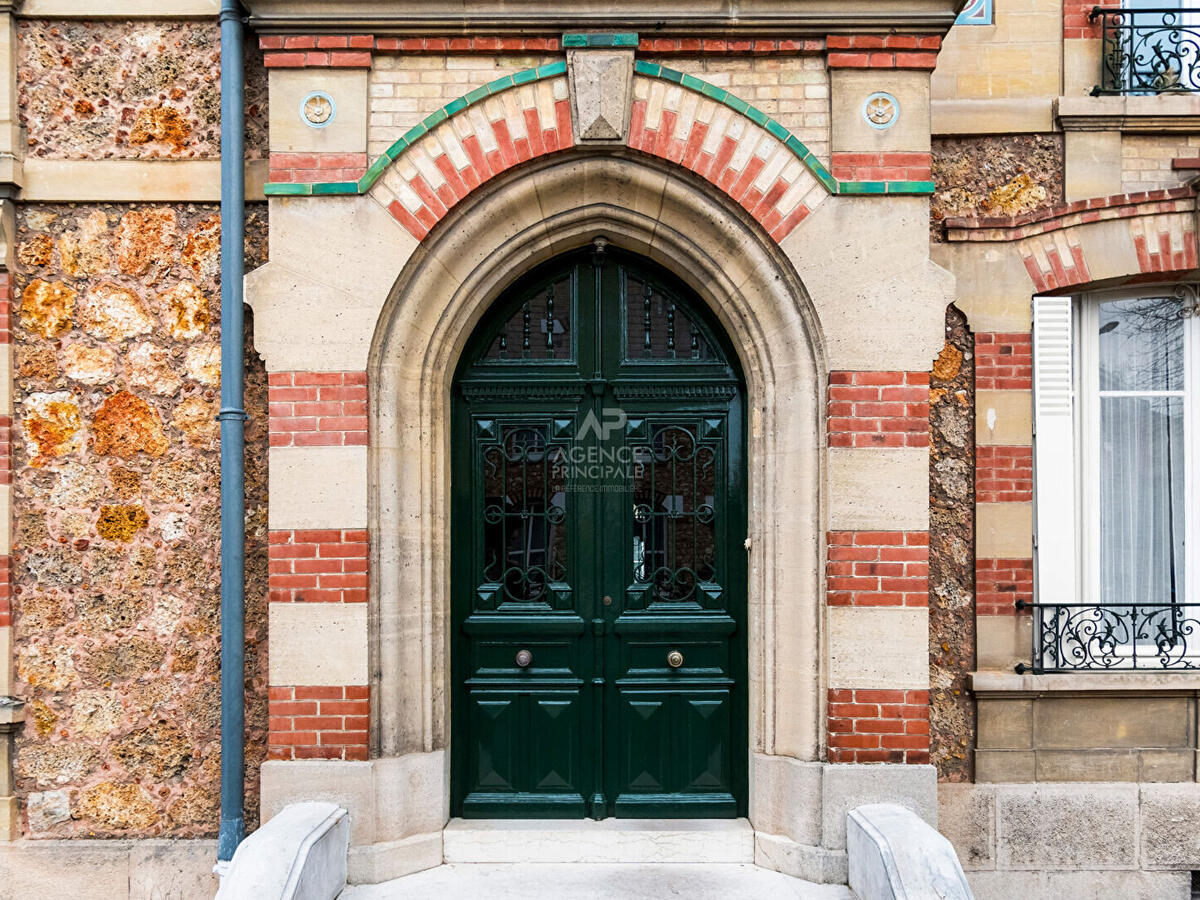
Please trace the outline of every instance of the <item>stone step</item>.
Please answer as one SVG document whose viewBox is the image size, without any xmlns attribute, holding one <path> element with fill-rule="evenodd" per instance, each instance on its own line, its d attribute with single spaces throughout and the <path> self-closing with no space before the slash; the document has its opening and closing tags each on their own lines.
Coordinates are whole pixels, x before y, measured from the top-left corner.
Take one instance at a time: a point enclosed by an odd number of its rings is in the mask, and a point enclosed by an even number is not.
<svg viewBox="0 0 1200 900">
<path fill-rule="evenodd" d="M 445 865 L 378 885 L 347 887 L 338 900 L 524 900 L 740 900 L 854 900 L 854 896 L 845 886 L 819 885 L 747 864 L 687 864 L 661 865 L 627 864 L 549 864 L 491 865 L 458 863 Z"/>
<path fill-rule="evenodd" d="M 444 856 L 446 863 L 726 863 L 752 863 L 754 859 L 754 831 L 746 819 L 698 819 L 668 820 L 614 818 L 605 820 L 452 820 L 443 832 Z"/>
</svg>

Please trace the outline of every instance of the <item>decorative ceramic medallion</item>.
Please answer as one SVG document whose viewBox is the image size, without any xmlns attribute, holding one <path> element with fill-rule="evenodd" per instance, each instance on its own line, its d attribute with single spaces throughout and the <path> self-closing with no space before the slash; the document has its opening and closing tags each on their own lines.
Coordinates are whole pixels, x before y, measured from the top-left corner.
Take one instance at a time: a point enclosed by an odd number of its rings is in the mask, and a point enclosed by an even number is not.
<svg viewBox="0 0 1200 900">
<path fill-rule="evenodd" d="M 324 128 L 332 123 L 336 114 L 336 107 L 331 96 L 323 91 L 318 91 L 307 94 L 302 100 L 300 107 L 301 117 L 310 127 L 319 128 Z"/>
<path fill-rule="evenodd" d="M 873 128 L 881 130 L 889 128 L 898 120 L 900 111 L 898 100 L 887 92 L 877 92 L 870 95 L 863 104 L 863 116 L 867 123 Z"/>
</svg>

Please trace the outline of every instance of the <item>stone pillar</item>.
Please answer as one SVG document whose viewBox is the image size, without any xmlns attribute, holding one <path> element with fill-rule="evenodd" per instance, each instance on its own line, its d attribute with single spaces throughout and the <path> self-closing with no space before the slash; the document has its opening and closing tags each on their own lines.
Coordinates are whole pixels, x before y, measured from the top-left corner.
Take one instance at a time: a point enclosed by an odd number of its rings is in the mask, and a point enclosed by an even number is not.
<svg viewBox="0 0 1200 900">
<path fill-rule="evenodd" d="M 19 818 L 19 803 L 14 794 L 14 779 L 12 773 L 13 748 L 15 736 L 24 726 L 24 706 L 22 702 L 12 697 L 0 696 L 0 841 L 9 841 L 17 839 L 20 835 Z"/>
</svg>

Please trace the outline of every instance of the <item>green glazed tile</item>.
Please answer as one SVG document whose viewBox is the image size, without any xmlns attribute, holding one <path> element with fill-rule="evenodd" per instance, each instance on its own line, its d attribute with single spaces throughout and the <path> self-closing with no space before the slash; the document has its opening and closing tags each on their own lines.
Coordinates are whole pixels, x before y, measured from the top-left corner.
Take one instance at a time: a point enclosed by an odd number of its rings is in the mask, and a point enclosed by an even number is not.
<svg viewBox="0 0 1200 900">
<path fill-rule="evenodd" d="M 768 116 L 756 107 L 749 105 L 745 111 L 747 117 L 760 126 L 765 127 L 770 120 Z"/>
<path fill-rule="evenodd" d="M 842 182 L 839 187 L 839 193 L 843 194 L 860 195 L 882 195 L 887 193 L 887 183 L 878 181 L 868 181 L 866 182 Z"/>
<path fill-rule="evenodd" d="M 749 104 L 740 98 L 727 92 L 723 102 L 729 107 L 740 113 L 746 113 L 749 108 Z"/>
<path fill-rule="evenodd" d="M 393 160 L 390 159 L 385 155 L 378 158 L 369 166 L 360 180 L 359 184 L 369 186 L 375 182 L 384 172 Z"/>
<path fill-rule="evenodd" d="M 479 102 L 488 96 L 488 90 L 486 85 L 475 88 L 470 91 L 462 98 L 469 105 Z"/>
<path fill-rule="evenodd" d="M 512 87 L 512 76 L 506 76 L 487 83 L 485 86 L 489 94 L 495 94 Z"/>
<path fill-rule="evenodd" d="M 308 184 L 286 183 L 266 183 L 264 186 L 264 194 L 270 196 L 295 196 L 310 195 L 312 192 L 312 185 Z"/>
<path fill-rule="evenodd" d="M 683 73 L 666 67 L 660 66 L 659 69 L 659 75 L 662 79 L 670 81 L 674 83 L 682 83 Z"/>
<path fill-rule="evenodd" d="M 334 182 L 332 183 L 317 183 L 312 185 L 312 195 L 335 195 L 358 194 L 358 186 L 357 182 Z"/>
<path fill-rule="evenodd" d="M 639 44 L 639 37 L 637 33 L 628 32 L 624 33 L 618 33 L 613 36 L 614 40 L 612 46 L 616 47 L 637 48 Z"/>
<path fill-rule="evenodd" d="M 566 60 L 559 60 L 539 66 L 536 70 L 538 78 L 543 78 L 566 74 Z"/>
<path fill-rule="evenodd" d="M 774 119 L 768 119 L 765 125 L 766 130 L 773 136 L 779 140 L 786 143 L 787 139 L 791 136 L 790 132 Z"/>
<path fill-rule="evenodd" d="M 681 82 L 683 86 L 688 88 L 697 92 L 703 93 L 703 85 L 706 83 L 690 74 L 684 74 Z"/>
<path fill-rule="evenodd" d="M 931 194 L 935 192 L 936 186 L 934 182 L 922 181 L 894 181 L 888 183 L 887 194 L 901 194 L 916 195 Z"/>
<path fill-rule="evenodd" d="M 704 95 L 709 97 L 717 102 L 725 103 L 728 93 L 724 90 L 706 81 L 702 86 L 701 90 Z"/>
<path fill-rule="evenodd" d="M 410 145 L 427 133 L 428 127 L 425 122 L 421 122 L 411 128 L 403 135 L 401 139 L 406 145 Z"/>
<path fill-rule="evenodd" d="M 536 69 L 527 69 L 518 72 L 511 76 L 513 85 L 519 85 L 529 83 L 537 80 Z"/>
<path fill-rule="evenodd" d="M 562 44 L 563 48 L 578 48 L 587 46 L 587 35 L 580 33 L 567 33 L 562 36 Z"/>
<path fill-rule="evenodd" d="M 467 99 L 464 97 L 459 97 L 444 106 L 443 108 L 447 115 L 447 117 L 451 116 L 467 107 L 468 103 Z"/>
<path fill-rule="evenodd" d="M 443 107 L 430 114 L 423 120 L 422 124 L 429 130 L 433 129 L 437 125 L 444 121 L 448 116 L 445 108 Z"/>
</svg>

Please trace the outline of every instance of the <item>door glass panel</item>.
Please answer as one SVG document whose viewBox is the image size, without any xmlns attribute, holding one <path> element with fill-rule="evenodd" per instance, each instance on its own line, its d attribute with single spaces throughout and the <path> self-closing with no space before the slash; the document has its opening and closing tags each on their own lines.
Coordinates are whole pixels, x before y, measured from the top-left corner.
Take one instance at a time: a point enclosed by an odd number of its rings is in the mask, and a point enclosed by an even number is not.
<svg viewBox="0 0 1200 900">
<path fill-rule="evenodd" d="M 547 425 L 501 425 L 500 441 L 484 447 L 482 454 L 485 496 L 482 510 L 484 527 L 483 581 L 499 588 L 502 602 L 547 602 L 547 591 L 565 580 L 567 571 L 565 463 L 566 445 L 548 440 Z"/>
<path fill-rule="evenodd" d="M 627 272 L 625 280 L 625 360 L 632 362 L 643 360 L 683 360 L 693 362 L 715 361 L 713 350 L 697 324 L 688 314 L 675 296 L 649 281 Z"/>
<path fill-rule="evenodd" d="M 635 461 L 633 503 L 633 580 L 647 603 L 657 601 L 701 601 L 700 586 L 716 581 L 715 501 L 717 445 L 699 440 L 695 424 L 648 425 L 643 441 L 631 441 L 632 457 Z"/>
<path fill-rule="evenodd" d="M 487 362 L 568 360 L 572 358 L 571 304 L 571 278 L 567 277 L 556 281 L 529 294 L 492 340 L 484 357 Z"/>
</svg>

